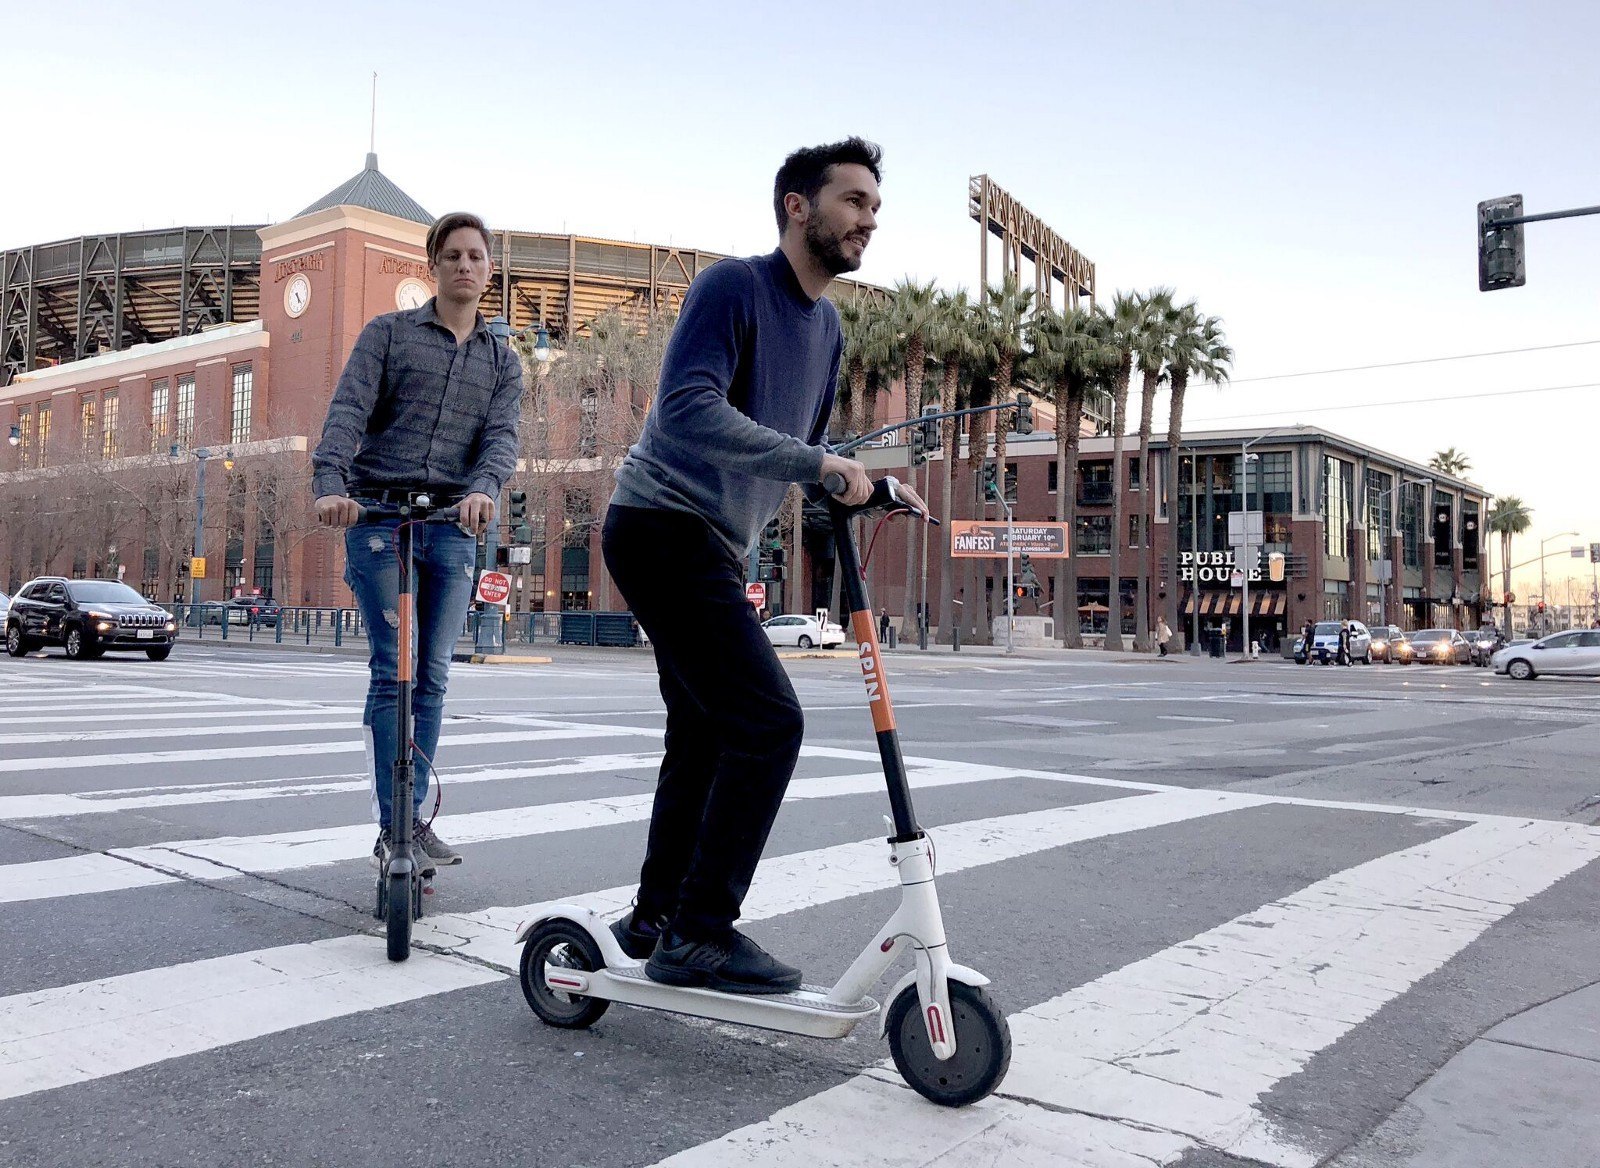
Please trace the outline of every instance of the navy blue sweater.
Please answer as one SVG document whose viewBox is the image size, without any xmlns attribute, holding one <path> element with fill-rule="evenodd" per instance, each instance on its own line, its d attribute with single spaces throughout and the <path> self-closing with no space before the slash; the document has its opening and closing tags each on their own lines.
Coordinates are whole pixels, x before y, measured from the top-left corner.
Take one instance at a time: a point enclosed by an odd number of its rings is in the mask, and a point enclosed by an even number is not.
<svg viewBox="0 0 1600 1168">
<path fill-rule="evenodd" d="M 613 504 L 690 512 L 702 516 L 736 554 L 742 558 L 780 507 L 790 482 L 813 483 L 819 480 L 825 431 L 833 402 L 843 346 L 838 317 L 832 302 L 808 298 L 782 251 L 770 255 L 719 261 L 692 283 L 665 355 L 659 390 L 640 437 L 617 471 Z"/>
</svg>

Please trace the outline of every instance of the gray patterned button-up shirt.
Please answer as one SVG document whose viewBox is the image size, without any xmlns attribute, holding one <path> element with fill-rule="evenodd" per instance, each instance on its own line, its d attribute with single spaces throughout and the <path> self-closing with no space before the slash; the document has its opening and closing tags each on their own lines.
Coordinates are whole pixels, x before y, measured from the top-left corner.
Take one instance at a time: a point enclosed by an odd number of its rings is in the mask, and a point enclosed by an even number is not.
<svg viewBox="0 0 1600 1168">
<path fill-rule="evenodd" d="M 495 500 L 516 465 L 522 385 L 518 356 L 493 337 L 480 313 L 474 331 L 461 344 L 437 316 L 432 298 L 419 308 L 377 316 L 362 330 L 333 393 L 320 442 L 312 458 L 314 496 L 352 495 L 364 488 L 412 486 L 482 493 Z"/>
</svg>

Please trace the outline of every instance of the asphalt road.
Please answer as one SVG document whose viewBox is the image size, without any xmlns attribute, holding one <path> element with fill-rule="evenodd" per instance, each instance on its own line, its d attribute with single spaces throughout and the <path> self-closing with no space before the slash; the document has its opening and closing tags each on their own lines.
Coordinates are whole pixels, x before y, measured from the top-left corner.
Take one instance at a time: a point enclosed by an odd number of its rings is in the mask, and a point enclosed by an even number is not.
<svg viewBox="0 0 1600 1168">
<path fill-rule="evenodd" d="M 467 858 L 441 875 L 411 962 L 391 966 L 372 917 L 371 827 L 359 727 L 366 668 L 355 656 L 187 644 L 163 664 L 135 658 L 70 663 L 56 653 L 0 662 L 0 937 L 0 1164 L 35 1166 L 452 1164 L 633 1165 L 1306 1165 L 1336 1161 L 1369 1136 L 1464 1046 L 1503 1020 L 1594 982 L 1600 965 L 1600 682 L 1553 680 L 1521 685 L 1467 667 L 1322 667 L 1050 653 L 894 653 L 889 675 L 921 818 L 939 844 L 939 885 L 954 959 L 987 973 L 1016 1039 L 1011 1070 L 997 1097 L 962 1113 L 934 1109 L 899 1083 L 874 1026 L 830 1043 L 614 1006 L 590 1031 L 546 1029 L 522 1002 L 510 932 L 533 904 L 561 898 L 625 905 L 642 851 L 663 719 L 648 654 L 562 650 L 548 666 L 457 666 L 444 730 L 441 831 Z M 808 714 L 807 749 L 746 908 L 750 932 L 817 982 L 836 978 L 891 910 L 897 895 L 881 844 L 884 802 L 857 661 L 847 655 L 788 662 Z"/>
</svg>

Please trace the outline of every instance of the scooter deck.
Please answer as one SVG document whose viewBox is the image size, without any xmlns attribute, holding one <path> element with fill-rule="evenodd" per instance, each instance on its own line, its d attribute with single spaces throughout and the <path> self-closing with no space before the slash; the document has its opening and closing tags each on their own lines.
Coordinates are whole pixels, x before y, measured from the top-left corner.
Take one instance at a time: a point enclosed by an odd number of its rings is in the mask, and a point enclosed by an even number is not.
<svg viewBox="0 0 1600 1168">
<path fill-rule="evenodd" d="M 642 964 L 591 971 L 547 966 L 546 984 L 559 992 L 578 993 L 625 1004 L 821 1038 L 844 1038 L 862 1021 L 876 1017 L 880 1004 L 869 996 L 845 1005 L 827 1000 L 828 988 L 804 985 L 795 992 L 771 995 L 739 995 L 699 988 L 667 986 L 647 979 Z"/>
</svg>

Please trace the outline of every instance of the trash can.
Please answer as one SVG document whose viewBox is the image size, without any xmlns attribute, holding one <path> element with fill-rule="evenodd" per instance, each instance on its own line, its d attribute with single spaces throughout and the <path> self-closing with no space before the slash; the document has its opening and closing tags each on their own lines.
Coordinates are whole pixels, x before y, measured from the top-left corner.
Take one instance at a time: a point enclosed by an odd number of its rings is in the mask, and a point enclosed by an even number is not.
<svg viewBox="0 0 1600 1168">
<path fill-rule="evenodd" d="M 1220 629 L 1213 629 L 1210 633 L 1210 657 L 1221 658 L 1225 656 L 1225 644 L 1223 635 Z"/>
</svg>

